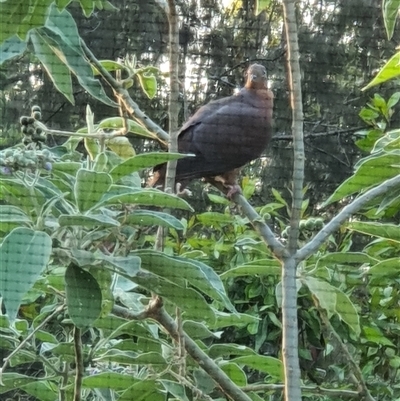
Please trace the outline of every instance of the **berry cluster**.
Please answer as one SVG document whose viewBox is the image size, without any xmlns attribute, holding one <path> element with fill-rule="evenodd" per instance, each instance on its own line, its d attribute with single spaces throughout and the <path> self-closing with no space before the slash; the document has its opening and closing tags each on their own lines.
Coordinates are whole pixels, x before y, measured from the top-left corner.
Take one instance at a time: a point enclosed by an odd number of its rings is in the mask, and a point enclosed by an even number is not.
<svg viewBox="0 0 400 401">
<path fill-rule="evenodd" d="M 9 175 L 16 171 L 25 170 L 35 171 L 40 168 L 50 171 L 52 168 L 52 164 L 54 160 L 51 153 L 48 149 L 38 150 L 33 150 L 19 149 L 7 149 L 0 152 L 0 172 L 5 175 Z"/>
<path fill-rule="evenodd" d="M 46 139 L 46 135 L 36 122 L 40 120 L 42 116 L 40 106 L 34 105 L 31 110 L 31 116 L 21 116 L 20 123 L 22 126 L 21 130 L 24 135 L 23 142 L 24 145 L 27 146 L 33 143 L 35 144 L 37 148 L 41 149 L 43 143 Z"/>
</svg>

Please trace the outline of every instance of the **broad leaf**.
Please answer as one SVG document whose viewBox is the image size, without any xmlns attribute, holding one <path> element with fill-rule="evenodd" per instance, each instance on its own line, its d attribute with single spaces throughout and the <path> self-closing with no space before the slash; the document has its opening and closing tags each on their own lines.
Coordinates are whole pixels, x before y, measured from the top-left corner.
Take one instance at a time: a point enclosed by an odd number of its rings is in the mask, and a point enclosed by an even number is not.
<svg viewBox="0 0 400 401">
<path fill-rule="evenodd" d="M 346 225 L 347 229 L 378 237 L 384 238 L 400 243 L 400 225 L 398 225 L 387 223 L 381 224 L 383 223 L 369 222 L 351 222 Z"/>
<path fill-rule="evenodd" d="M 22 41 L 16 34 L 3 42 L 0 46 L 0 65 L 6 61 L 22 54 L 26 50 L 27 46 L 26 41 Z"/>
<path fill-rule="evenodd" d="M 178 219 L 171 215 L 163 212 L 143 210 L 136 210 L 121 218 L 125 224 L 133 225 L 148 226 L 161 226 L 166 227 L 173 228 L 177 230 L 183 230 L 184 226 Z"/>
<path fill-rule="evenodd" d="M 112 218 L 105 215 L 97 214 L 96 215 L 92 214 L 86 215 L 62 215 L 58 218 L 58 222 L 61 227 L 66 226 L 81 226 L 87 228 L 91 228 L 99 226 L 102 227 L 119 227 L 120 223 Z"/>
<path fill-rule="evenodd" d="M 266 373 L 275 378 L 280 380 L 284 380 L 283 365 L 281 361 L 275 358 L 267 356 L 257 355 L 253 355 L 249 356 L 242 356 L 235 358 L 231 359 L 231 362 L 234 362 L 240 365 L 245 365 L 253 369 L 255 369 L 261 372 Z"/>
<path fill-rule="evenodd" d="M 281 275 L 282 270 L 281 263 L 275 259 L 257 259 L 257 260 L 232 268 L 221 274 L 221 278 L 225 279 L 229 277 L 250 276 L 263 275 Z"/>
<path fill-rule="evenodd" d="M 78 208 L 82 212 L 87 211 L 96 205 L 104 195 L 108 192 L 112 182 L 111 176 L 106 173 L 96 172 L 81 168 L 78 172 L 76 177 L 76 181 L 74 189 L 74 193 Z"/>
<path fill-rule="evenodd" d="M 99 285 L 92 275 L 78 266 L 71 263 L 67 268 L 65 273 L 66 291 L 66 299 L 68 310 L 68 314 L 75 325 L 80 328 L 86 328 L 92 326 L 94 321 L 98 319 L 101 313 L 102 303 L 102 293 Z"/>
<path fill-rule="evenodd" d="M 18 227 L 6 236 L 0 248 L 0 292 L 10 321 L 14 322 L 20 305 L 23 298 L 26 293 L 34 284 L 49 262 L 52 248 L 52 240 L 46 233 L 32 230 L 28 228 Z"/>
<path fill-rule="evenodd" d="M 155 166 L 162 163 L 187 157 L 187 155 L 183 155 L 178 153 L 156 152 L 151 152 L 147 153 L 143 153 L 130 158 L 126 160 L 111 170 L 110 173 L 115 183 L 116 182 L 123 177 L 140 170 L 146 168 Z"/>
</svg>

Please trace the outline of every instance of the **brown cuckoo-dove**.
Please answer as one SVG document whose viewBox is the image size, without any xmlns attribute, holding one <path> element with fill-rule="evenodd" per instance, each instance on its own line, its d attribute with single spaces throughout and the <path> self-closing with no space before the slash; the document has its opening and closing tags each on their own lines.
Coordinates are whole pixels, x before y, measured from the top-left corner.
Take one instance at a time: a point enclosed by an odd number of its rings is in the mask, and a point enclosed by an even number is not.
<svg viewBox="0 0 400 401">
<path fill-rule="evenodd" d="M 183 125 L 178 134 L 178 149 L 180 153 L 194 154 L 196 157 L 189 157 L 178 160 L 176 170 L 176 181 L 182 191 L 191 180 L 198 178 L 204 178 L 231 196 L 240 190 L 237 181 L 237 176 L 242 166 L 260 156 L 265 149 L 271 137 L 272 127 L 273 94 L 267 87 L 266 68 L 256 63 L 248 67 L 246 84 L 240 91 L 232 96 L 213 101 L 203 106 Z M 164 184 L 166 165 L 158 165 L 154 170 L 154 177 L 149 181 L 149 186 L 158 186 Z"/>
</svg>

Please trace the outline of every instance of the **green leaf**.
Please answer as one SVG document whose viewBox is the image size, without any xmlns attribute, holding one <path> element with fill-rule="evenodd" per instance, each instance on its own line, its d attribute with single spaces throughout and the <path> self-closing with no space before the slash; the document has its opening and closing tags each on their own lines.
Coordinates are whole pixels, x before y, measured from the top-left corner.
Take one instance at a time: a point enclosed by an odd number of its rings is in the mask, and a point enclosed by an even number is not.
<svg viewBox="0 0 400 401">
<path fill-rule="evenodd" d="M 35 55 L 42 64 L 56 88 L 69 100 L 71 104 L 75 104 L 73 93 L 71 75 L 69 69 L 61 62 L 54 52 L 54 48 L 49 45 L 48 40 L 39 33 L 39 31 L 33 31 L 30 35 L 30 39 L 34 47 Z"/>
<path fill-rule="evenodd" d="M 234 222 L 234 218 L 232 215 L 215 212 L 205 212 L 203 213 L 196 216 L 196 217 L 198 221 L 207 226 L 224 225 L 228 224 L 232 224 Z"/>
<path fill-rule="evenodd" d="M 115 390 L 124 390 L 129 387 L 138 382 L 139 380 L 132 375 L 128 374 L 124 374 L 113 372 L 105 372 L 84 377 L 82 381 L 82 388 L 109 388 Z"/>
<path fill-rule="evenodd" d="M 101 65 L 109 72 L 112 72 L 120 70 L 126 70 L 126 68 L 123 64 L 113 60 L 98 60 Z M 95 66 L 92 65 L 92 68 L 94 75 L 100 75 L 100 73 Z"/>
<path fill-rule="evenodd" d="M 26 0 L 14 0 L 12 1 L 0 2 L 1 28 L 0 29 L 0 43 L 18 33 L 19 26 L 21 25 L 28 12 L 28 8 L 26 6 Z"/>
<path fill-rule="evenodd" d="M 141 86 L 144 92 L 147 96 L 150 99 L 154 98 L 157 92 L 157 81 L 155 77 L 152 73 L 150 73 L 147 71 L 141 71 L 136 73 L 139 80 Z"/>
<path fill-rule="evenodd" d="M 37 280 L 49 262 L 52 248 L 52 240 L 46 233 L 32 230 L 28 228 L 18 227 L 5 237 L 0 249 L 0 291 L 10 322 L 14 322 L 20 305 L 24 296 Z"/>
<path fill-rule="evenodd" d="M 77 174 L 74 190 L 74 193 L 78 208 L 82 212 L 86 211 L 94 207 L 109 190 L 112 183 L 112 179 L 110 175 L 106 173 L 96 172 L 81 168 Z"/>
<path fill-rule="evenodd" d="M 42 380 L 29 383 L 20 387 L 24 392 L 41 401 L 52 401 L 56 400 L 58 395 L 54 386 L 50 381 L 45 380 L 41 379 Z"/>
<path fill-rule="evenodd" d="M 327 311 L 328 317 L 331 317 L 335 311 L 336 303 L 336 288 L 331 285 L 325 281 L 311 276 L 306 276 L 303 281 L 307 286 L 313 296 L 317 298 L 321 307 Z"/>
<path fill-rule="evenodd" d="M 27 46 L 26 41 L 22 41 L 16 34 L 2 42 L 0 46 L 0 65 L 6 61 L 22 54 L 26 50 Z M 0 6 L 1 9 L 1 3 Z"/>
<path fill-rule="evenodd" d="M 400 243 L 400 225 L 396 225 L 388 223 L 383 223 L 385 224 L 380 223 L 370 222 L 351 222 L 346 225 L 347 229 L 359 232 L 365 234 L 387 239 L 398 242 Z"/>
<path fill-rule="evenodd" d="M 256 16 L 262 12 L 264 10 L 268 8 L 271 2 L 271 0 L 256 0 Z"/>
<path fill-rule="evenodd" d="M 27 383 L 37 382 L 38 378 L 31 376 L 30 377 L 16 373 L 9 373 L 5 372 L 7 373 L 2 373 L 1 380 L 2 378 L 2 384 L 0 387 L 0 394 L 3 394 L 11 390 L 15 389 L 19 389 L 24 385 L 29 384 Z"/>
<path fill-rule="evenodd" d="M 362 329 L 363 335 L 367 341 L 372 342 L 376 344 L 381 345 L 395 347 L 395 346 L 389 339 L 384 336 L 379 328 L 375 326 L 367 326 L 363 325 Z"/>
<path fill-rule="evenodd" d="M 131 364 L 142 365 L 144 364 L 149 365 L 160 365 L 165 366 L 166 362 L 160 353 L 152 352 L 145 353 L 139 354 L 135 352 L 129 351 L 121 351 L 116 349 L 112 349 L 97 357 L 96 360 L 101 361 L 105 361 L 117 363 L 122 364 L 126 364 L 133 365 Z"/>
<path fill-rule="evenodd" d="M 118 401 L 150 401 L 148 400 L 155 401 L 165 401 L 165 394 L 160 393 L 157 386 L 159 386 L 158 382 L 151 380 L 147 379 L 135 384 L 129 388 L 125 391 L 119 396 Z"/>
<path fill-rule="evenodd" d="M 218 195 L 207 193 L 208 198 L 214 203 L 219 204 L 225 205 L 229 205 L 230 203 L 230 201 L 226 198 Z"/>
<path fill-rule="evenodd" d="M 400 274 L 400 267 L 398 258 L 391 258 L 380 262 L 371 267 L 366 273 L 374 277 L 397 278 Z"/>
<path fill-rule="evenodd" d="M 251 276 L 253 277 L 257 275 L 274 275 L 281 276 L 282 270 L 281 263 L 275 259 L 260 259 L 232 268 L 221 274 L 221 278 L 225 279 L 229 277 Z"/>
<path fill-rule="evenodd" d="M 30 7 L 26 8 L 28 11 L 18 29 L 18 35 L 23 39 L 25 39 L 26 35 L 31 29 L 35 28 L 39 28 L 45 25 L 45 22 L 49 11 L 48 11 L 53 0 L 37 0 L 30 2 Z"/>
<path fill-rule="evenodd" d="M 209 330 L 204 324 L 189 320 L 185 320 L 183 324 L 183 330 L 193 339 L 203 339 L 212 338 L 219 339 L 220 337 Z"/>
<path fill-rule="evenodd" d="M 68 309 L 68 314 L 75 325 L 80 328 L 86 328 L 92 326 L 94 321 L 98 319 L 101 313 L 102 305 L 102 293 L 99 285 L 91 274 L 77 266 L 71 263 L 67 268 L 65 273 L 66 291 L 66 301 Z"/>
<path fill-rule="evenodd" d="M 280 380 L 284 380 L 283 365 L 281 361 L 275 358 L 267 356 L 257 355 L 253 355 L 249 356 L 241 356 L 236 358 L 232 358 L 230 362 L 234 362 L 240 365 L 243 364 L 251 368 L 270 375 L 272 377 Z"/>
<path fill-rule="evenodd" d="M 400 76 L 400 67 L 399 69 L 400 61 L 400 52 L 398 52 L 384 65 L 378 73 L 376 77 L 366 86 L 361 90 L 366 90 L 373 86 L 378 85 L 389 80 Z"/>
<path fill-rule="evenodd" d="M 376 263 L 376 260 L 371 257 L 365 253 L 359 252 L 333 252 L 325 255 L 318 259 L 316 267 L 319 268 L 325 266 L 327 266 L 332 269 L 334 265 L 347 265 L 357 267 L 361 266 L 363 264 L 368 264 L 372 265 Z"/>
<path fill-rule="evenodd" d="M 173 397 L 178 400 L 183 401 L 189 401 L 189 400 L 186 395 L 185 391 L 185 387 L 179 383 L 169 380 L 160 380 L 160 382 L 168 393 L 172 394 Z"/>
<path fill-rule="evenodd" d="M 389 40 L 391 39 L 393 35 L 396 22 L 396 20 L 400 11 L 400 1 L 398 0 L 383 0 L 382 9 L 384 22 L 386 30 L 387 35 Z"/>
<path fill-rule="evenodd" d="M 133 147 L 128 138 L 122 136 L 118 136 L 111 139 L 108 139 L 106 142 L 107 147 L 109 148 L 120 157 L 123 159 L 128 159 L 135 155 L 136 153 Z"/>
<path fill-rule="evenodd" d="M 58 218 L 58 222 L 61 227 L 70 226 L 81 226 L 87 228 L 91 228 L 99 226 L 100 227 L 119 227 L 121 223 L 105 215 L 96 214 L 98 215 L 90 214 L 85 215 L 62 215 Z"/>
<path fill-rule="evenodd" d="M 232 355 L 237 356 L 256 355 L 256 352 L 252 349 L 248 347 L 242 345 L 234 344 L 213 344 L 209 349 L 208 354 L 211 358 L 215 359 L 224 358 L 230 358 Z"/>
<path fill-rule="evenodd" d="M 400 152 L 396 151 L 384 154 L 373 155 L 364 159 L 357 165 L 357 169 L 354 175 L 349 178 L 342 183 L 323 205 L 324 207 L 330 204 L 362 190 L 365 190 L 399 174 L 400 170 L 399 165 Z"/>
<path fill-rule="evenodd" d="M 120 129 L 124 128 L 126 123 L 128 131 L 137 135 L 153 139 L 158 139 L 157 135 L 152 133 L 145 127 L 140 123 L 130 119 L 124 119 L 120 117 L 113 117 L 102 120 L 97 127 L 100 129 Z"/>
<path fill-rule="evenodd" d="M 359 316 L 355 307 L 348 296 L 337 288 L 336 296 L 337 298 L 335 308 L 337 313 L 341 320 L 345 322 L 355 333 L 357 336 L 360 335 L 361 330 L 360 325 L 360 321 Z"/>
<path fill-rule="evenodd" d="M 86 18 L 89 18 L 93 12 L 94 10 L 94 1 L 92 0 L 79 0 L 82 10 Z"/>
<path fill-rule="evenodd" d="M 148 188 L 144 189 L 125 187 L 127 186 L 112 185 L 107 193 L 105 193 L 97 207 L 108 205 L 123 204 L 130 204 L 145 205 L 159 207 L 174 208 L 193 211 L 192 207 L 184 200 L 174 195 L 163 192 L 156 189 L 152 189 Z"/>
<path fill-rule="evenodd" d="M 116 182 L 123 177 L 131 174 L 142 169 L 152 167 L 169 161 L 183 158 L 187 156 L 182 154 L 177 153 L 157 152 L 151 152 L 147 153 L 143 153 L 130 158 L 113 168 L 110 173 L 115 183 Z"/>
<path fill-rule="evenodd" d="M 52 4 L 48 18 L 46 22 L 46 26 L 40 29 L 40 34 L 45 38 L 48 43 L 52 41 L 55 53 L 58 57 L 76 76 L 81 86 L 95 98 L 112 107 L 117 107 L 117 103 L 109 99 L 99 81 L 94 78 L 91 67 L 84 54 L 80 45 L 81 39 L 75 22 L 69 12 L 65 10 L 59 12 L 54 4 Z"/>
<path fill-rule="evenodd" d="M 229 362 L 228 363 L 224 361 L 220 362 L 219 366 L 227 375 L 237 386 L 246 386 L 247 384 L 247 378 L 245 372 L 241 369 L 237 363 Z"/>
<path fill-rule="evenodd" d="M 133 253 L 141 258 L 143 268 L 168 280 L 174 283 L 178 283 L 186 279 L 190 284 L 199 289 L 210 297 L 223 303 L 226 308 L 232 312 L 235 312 L 235 309 L 227 296 L 224 286 L 219 277 L 212 268 L 199 261 L 176 257 L 171 257 L 159 252 L 147 250 L 143 250 Z"/>
<path fill-rule="evenodd" d="M 134 225 L 149 226 L 159 226 L 173 228 L 177 230 L 183 230 L 184 226 L 178 219 L 171 215 L 166 213 L 156 211 L 140 210 L 136 210 L 123 217 L 124 224 Z"/>
<path fill-rule="evenodd" d="M 0 230 L 4 232 L 8 232 L 17 225 L 28 225 L 32 224 L 32 220 L 25 214 L 23 210 L 17 207 L 9 205 L 0 205 Z"/>
</svg>

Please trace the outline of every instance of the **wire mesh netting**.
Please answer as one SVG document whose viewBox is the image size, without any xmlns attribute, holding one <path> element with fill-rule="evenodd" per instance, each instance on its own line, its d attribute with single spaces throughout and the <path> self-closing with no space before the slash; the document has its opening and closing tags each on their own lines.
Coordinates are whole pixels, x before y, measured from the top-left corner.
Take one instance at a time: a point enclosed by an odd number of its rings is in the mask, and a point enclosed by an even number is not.
<svg viewBox="0 0 400 401">
<path fill-rule="evenodd" d="M 398 75 L 400 30 L 396 24 L 399 2 L 363 0 L 301 1 L 296 6 L 303 109 L 304 157 L 294 152 L 288 48 L 282 3 L 276 0 L 120 1 L 30 2 L 7 0 L 0 2 L 0 244 L 1 341 L 0 400 L 144 400 L 284 400 L 285 354 L 295 351 L 294 367 L 300 365 L 304 399 L 329 401 L 346 399 L 399 400 L 400 287 L 398 278 L 400 195 L 399 172 L 399 92 Z M 296 205 L 292 166 L 304 159 L 303 199 Z M 282 320 L 286 299 L 297 299 L 297 321 Z M 177 64 L 173 60 L 173 5 L 178 12 Z M 297 269 L 291 286 L 282 285 L 285 271 Z M 177 147 L 171 151 L 171 138 L 177 137 Z"/>
</svg>

